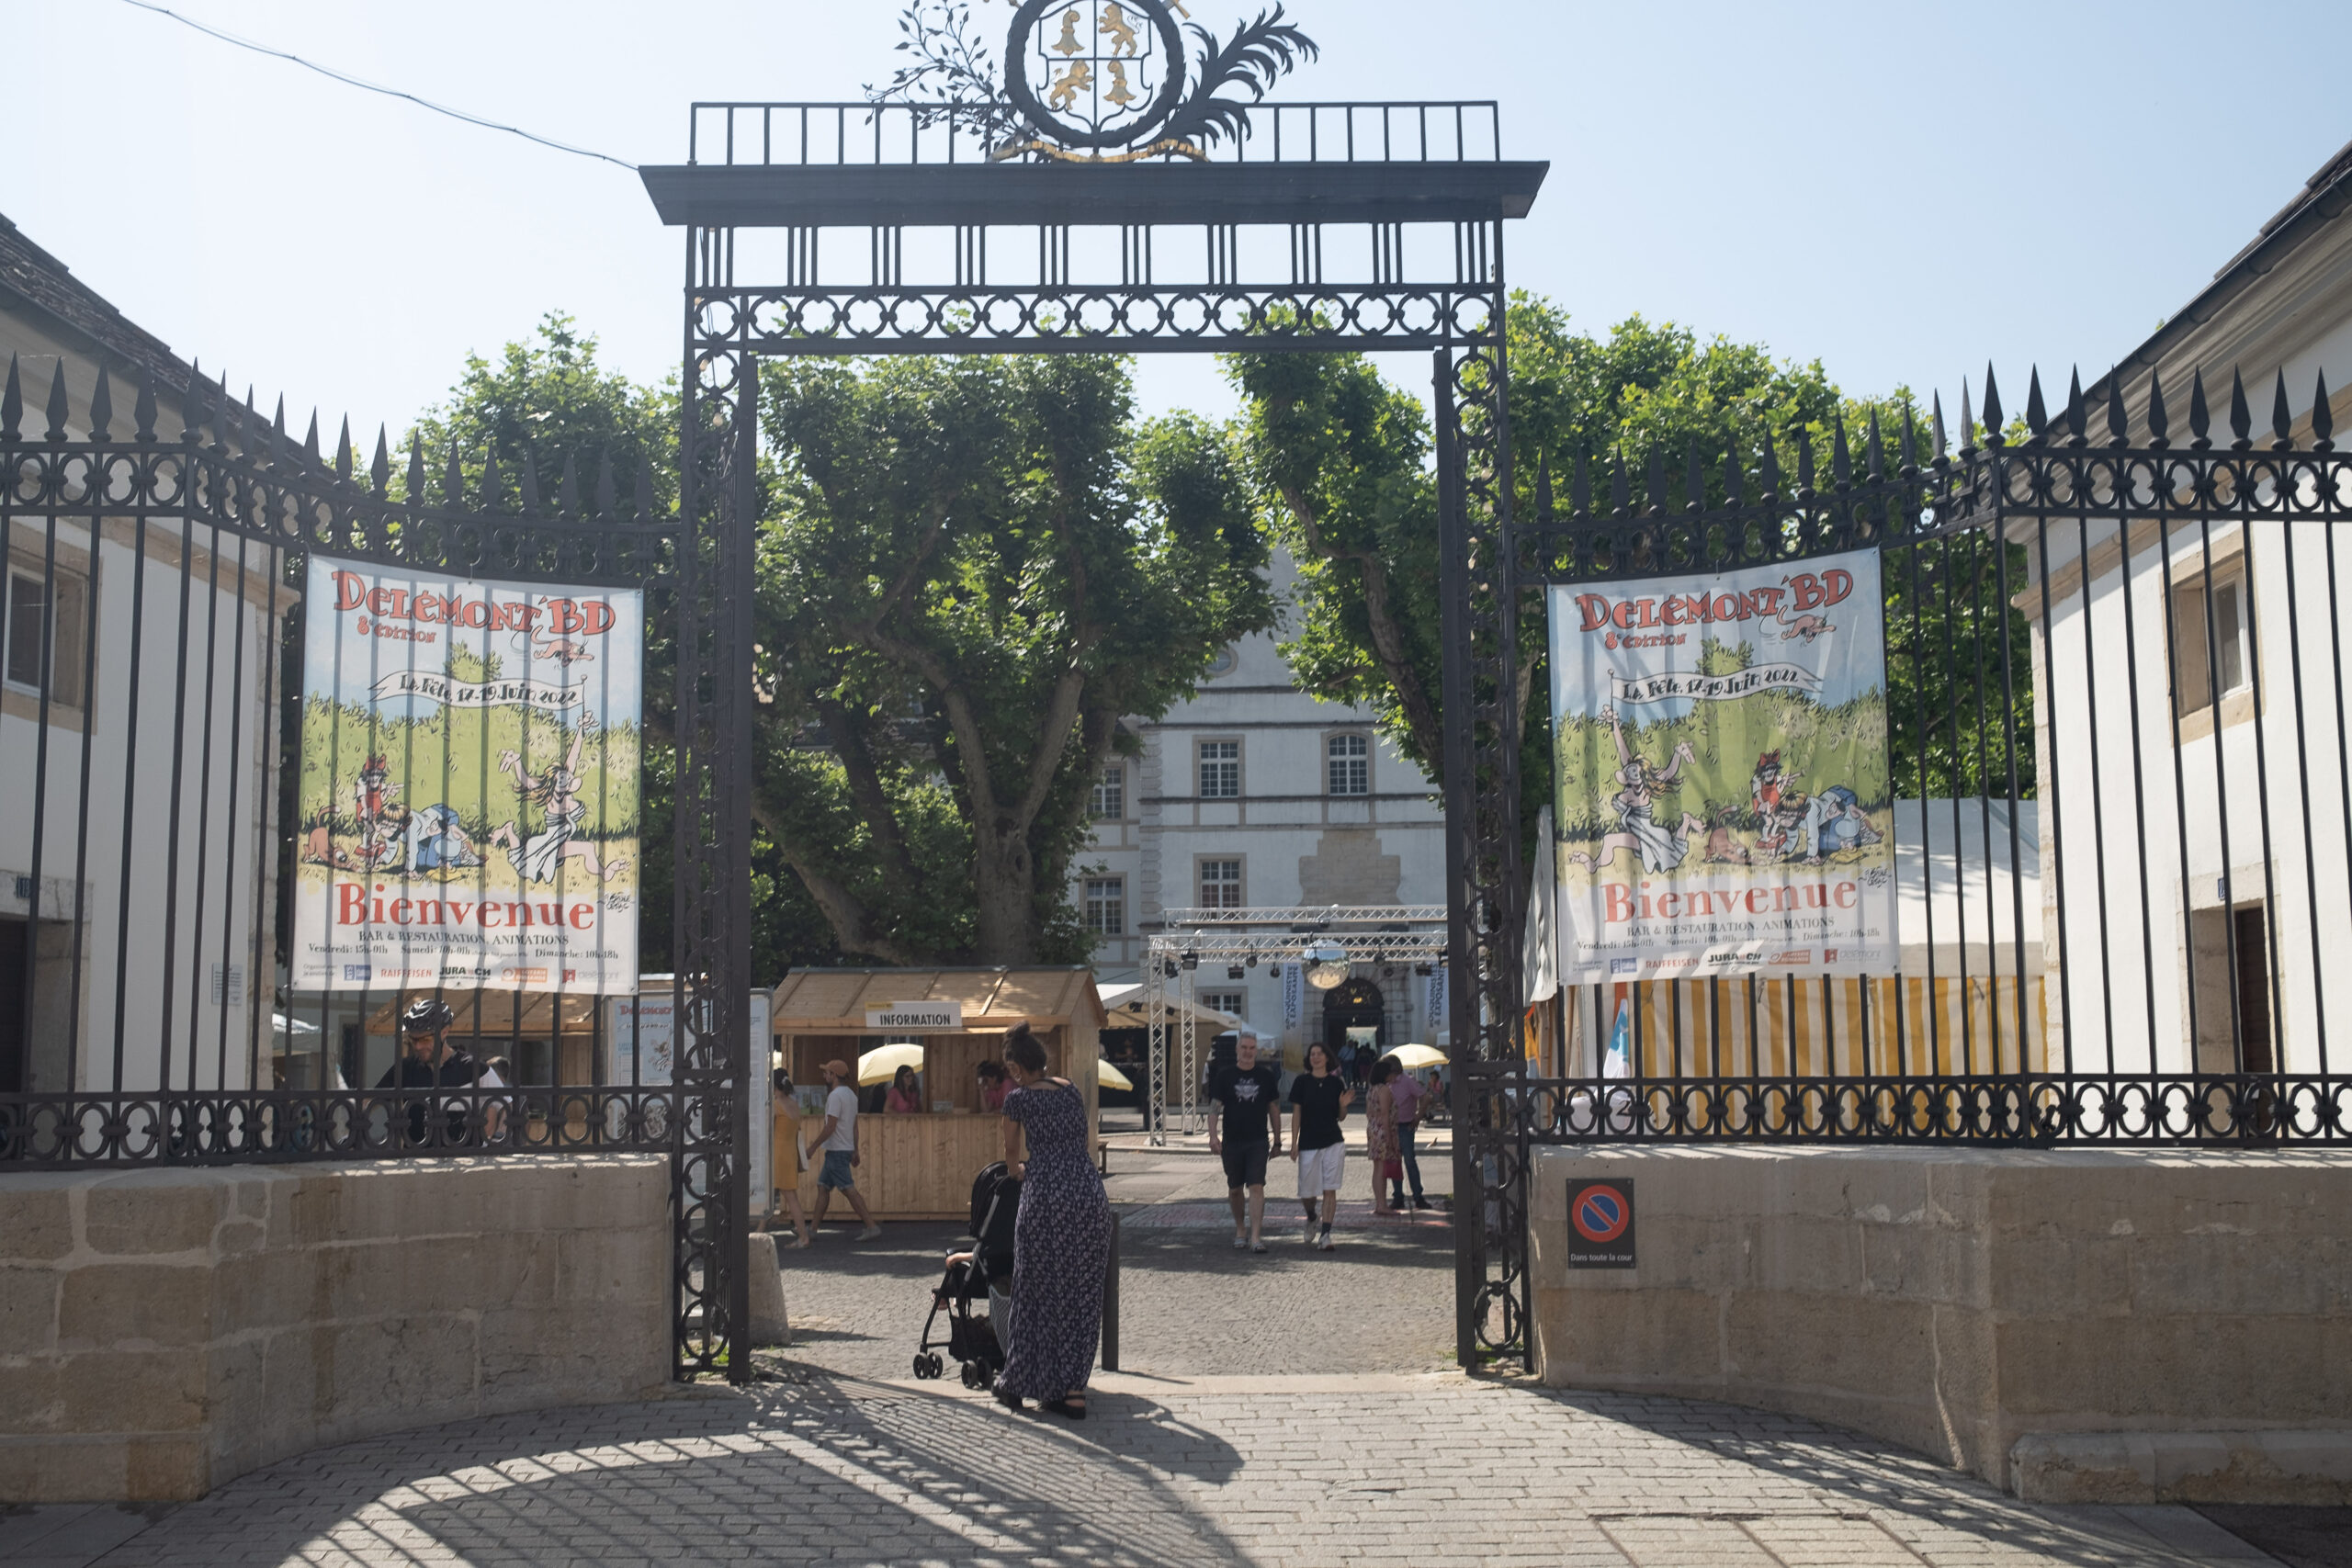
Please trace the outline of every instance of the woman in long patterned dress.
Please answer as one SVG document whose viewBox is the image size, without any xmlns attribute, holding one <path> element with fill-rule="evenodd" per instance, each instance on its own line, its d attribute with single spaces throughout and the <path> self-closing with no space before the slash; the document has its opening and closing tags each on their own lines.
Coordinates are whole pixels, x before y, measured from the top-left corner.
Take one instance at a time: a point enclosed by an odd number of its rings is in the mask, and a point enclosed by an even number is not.
<svg viewBox="0 0 2352 1568">
<path fill-rule="evenodd" d="M 1090 1156 L 1084 1096 L 1066 1079 L 1047 1077 L 1045 1049 L 1024 1023 L 1011 1031 L 1006 1048 L 1006 1067 L 1015 1086 L 1004 1101 L 1006 1161 L 1012 1177 L 1023 1183 L 1015 1231 L 1012 1344 L 1006 1365 L 994 1381 L 995 1398 L 1013 1409 L 1035 1398 L 1045 1410 L 1080 1420 L 1099 1341 L 1112 1218 L 1104 1188 Z M 1023 1132 L 1027 1139 L 1027 1159 L 1019 1158 Z"/>
<path fill-rule="evenodd" d="M 1399 1212 L 1389 1205 L 1386 1178 L 1390 1166 L 1400 1158 L 1392 1082 L 1402 1066 L 1392 1057 L 1381 1057 L 1373 1069 L 1375 1084 L 1367 1100 L 1367 1158 L 1372 1169 L 1374 1216 L 1391 1217 Z"/>
</svg>

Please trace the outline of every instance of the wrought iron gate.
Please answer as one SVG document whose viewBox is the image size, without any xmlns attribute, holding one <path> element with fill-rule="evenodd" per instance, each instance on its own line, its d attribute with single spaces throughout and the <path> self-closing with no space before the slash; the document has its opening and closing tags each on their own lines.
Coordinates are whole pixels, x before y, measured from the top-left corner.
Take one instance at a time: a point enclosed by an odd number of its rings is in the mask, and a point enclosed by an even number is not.
<svg viewBox="0 0 2352 1568">
<path fill-rule="evenodd" d="M 2200 373 L 2188 388 L 2184 441 L 2174 428 L 2181 389 L 2150 382 L 2134 415 L 2120 379 L 2086 396 L 2077 378 L 2054 417 L 2035 375 L 2017 429 L 1988 372 L 1980 419 L 1963 402 L 1956 453 L 1938 409 L 1927 429 L 1836 431 L 1826 477 L 1802 435 L 1728 429 L 1712 452 L 1690 447 L 1672 479 L 1662 453 L 1638 476 L 1616 455 L 1599 474 L 1577 454 L 1565 510 L 1543 481 L 1538 514 L 1522 525 L 1472 508 L 1497 584 L 1477 583 L 1447 638 L 1448 663 L 1500 741 L 1488 766 L 1448 773 L 1449 808 L 1484 857 L 1473 880 L 1493 901 L 1473 907 L 1492 1016 L 1513 1039 L 1465 1118 L 1497 1240 L 1476 1329 L 1483 1354 L 1527 1356 L 1526 1162 L 1536 1143 L 1684 1140 L 2265 1145 L 2352 1139 L 2352 1087 L 2328 1024 L 2341 982 L 2327 960 L 2352 932 L 2352 903 L 2325 874 L 2352 859 L 2341 604 L 2352 590 L 2337 544 L 2352 515 L 2352 458 L 2335 450 L 2324 378 L 2301 430 L 2282 378 L 2263 422 L 2233 373 L 2221 429 Z M 1926 921 L 1924 971 L 1855 980 L 1745 976 L 1626 986 L 1621 1027 L 1599 987 L 1553 1005 L 1556 1059 L 1536 1073 L 1519 1044 L 1518 968 L 1516 716 L 1505 710 L 1516 612 L 1540 613 L 1540 588 L 1783 564 L 1860 547 L 1880 550 L 1886 585 L 1894 787 L 1914 799 Z M 1624 1070 L 1602 1072 L 1599 1042 L 1623 1027 Z M 2038 863 L 2047 899 L 2030 908 L 2022 873 Z"/>
</svg>

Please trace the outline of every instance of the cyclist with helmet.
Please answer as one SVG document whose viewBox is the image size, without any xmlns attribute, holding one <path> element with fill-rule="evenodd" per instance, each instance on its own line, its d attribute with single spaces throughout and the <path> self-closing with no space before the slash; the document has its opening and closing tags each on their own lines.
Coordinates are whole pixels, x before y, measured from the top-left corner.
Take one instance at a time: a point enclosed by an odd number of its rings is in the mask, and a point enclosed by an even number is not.
<svg viewBox="0 0 2352 1568">
<path fill-rule="evenodd" d="M 469 1054 L 449 1050 L 447 1034 L 454 1021 L 454 1010 L 439 997 L 424 997 L 412 1003 L 401 1015 L 402 1055 L 377 1083 L 378 1089 L 421 1090 L 475 1087 L 503 1088 L 503 1079 L 481 1066 Z M 448 1120 L 447 1142 L 455 1145 L 468 1142 L 470 1118 L 467 1100 L 445 1100 Z M 425 1097 L 406 1098 L 410 1141 L 420 1145 L 427 1141 Z"/>
</svg>

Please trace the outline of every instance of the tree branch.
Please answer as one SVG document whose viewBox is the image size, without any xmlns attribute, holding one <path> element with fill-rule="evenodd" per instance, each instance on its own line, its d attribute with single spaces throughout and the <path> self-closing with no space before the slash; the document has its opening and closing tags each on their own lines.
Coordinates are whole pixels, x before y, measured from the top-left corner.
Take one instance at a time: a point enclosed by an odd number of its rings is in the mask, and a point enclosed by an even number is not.
<svg viewBox="0 0 2352 1568">
<path fill-rule="evenodd" d="M 1443 729 L 1438 705 L 1431 698 L 1407 649 L 1404 630 L 1392 607 L 1391 586 L 1385 563 L 1375 551 L 1345 549 L 1325 539 L 1313 505 L 1296 487 L 1286 483 L 1278 487 L 1285 504 L 1298 521 L 1310 549 L 1320 558 L 1336 563 L 1352 563 L 1358 566 L 1374 654 L 1394 690 L 1413 745 L 1430 764 L 1429 771 L 1434 774 L 1442 768 Z"/>
</svg>

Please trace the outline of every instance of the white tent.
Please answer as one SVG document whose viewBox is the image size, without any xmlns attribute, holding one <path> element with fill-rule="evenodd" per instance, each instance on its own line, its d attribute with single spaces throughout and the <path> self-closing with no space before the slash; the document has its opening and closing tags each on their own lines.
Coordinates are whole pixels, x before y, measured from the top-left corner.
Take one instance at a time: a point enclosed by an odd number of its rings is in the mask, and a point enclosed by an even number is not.
<svg viewBox="0 0 2352 1568">
<path fill-rule="evenodd" d="M 1969 796 L 1929 800 L 1924 812 L 1917 799 L 1894 802 L 1901 973 L 1922 979 L 1928 974 L 1931 942 L 1934 970 L 1940 976 L 1958 976 L 1964 965 L 1971 976 L 2018 973 L 2018 905 L 2022 905 L 2022 943 L 2026 975 L 2043 972 L 2039 803 Z M 2015 810 L 2014 842 L 2022 875 L 2013 874 L 2011 811 Z"/>
<path fill-rule="evenodd" d="M 1146 987 L 1140 983 L 1101 987 L 1099 994 L 1111 1021 L 1106 1027 L 1117 1028 L 1148 1027 L 1150 1022 Z M 1230 1013 L 1183 1001 L 1173 986 L 1165 990 L 1163 1006 L 1171 1024 L 1180 1022 L 1186 1010 L 1193 1016 L 1196 1025 L 1216 1032 L 1244 1028 L 1244 1021 Z"/>
</svg>

